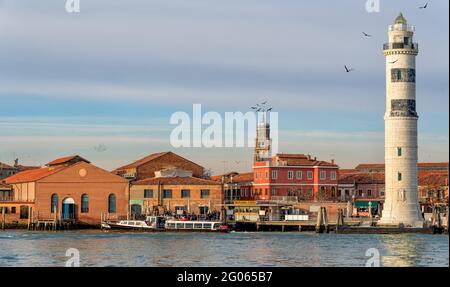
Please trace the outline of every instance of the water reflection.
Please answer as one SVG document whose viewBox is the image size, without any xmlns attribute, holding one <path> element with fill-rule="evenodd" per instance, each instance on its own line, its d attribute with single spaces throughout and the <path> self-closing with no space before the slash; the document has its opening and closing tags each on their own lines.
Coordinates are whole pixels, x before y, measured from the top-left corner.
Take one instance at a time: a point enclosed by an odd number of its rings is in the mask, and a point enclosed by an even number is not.
<svg viewBox="0 0 450 287">
<path fill-rule="evenodd" d="M 77 248 L 80 253 L 81 266 L 206 266 L 364 266 L 368 259 L 365 255 L 367 249 L 376 248 L 380 251 L 383 266 L 449 266 L 449 243 L 448 236 L 438 235 L 349 235 L 302 233 L 238 233 L 222 234 L 200 233 L 123 233 L 91 231 L 47 232 L 5 231 L 0 233 L 0 266 L 64 266 L 67 259 L 65 253 L 68 248 Z"/>
</svg>

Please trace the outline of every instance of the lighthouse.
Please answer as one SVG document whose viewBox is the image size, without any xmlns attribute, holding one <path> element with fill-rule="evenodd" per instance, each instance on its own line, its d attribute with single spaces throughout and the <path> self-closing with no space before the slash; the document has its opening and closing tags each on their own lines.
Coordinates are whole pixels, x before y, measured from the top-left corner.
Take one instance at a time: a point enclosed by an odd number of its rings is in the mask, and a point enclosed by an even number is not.
<svg viewBox="0 0 450 287">
<path fill-rule="evenodd" d="M 416 57 L 418 53 L 418 44 L 413 41 L 415 27 L 408 24 L 401 12 L 393 24 L 389 26 L 389 42 L 385 44 L 383 48 L 386 61 L 386 100 L 385 127 L 385 201 L 381 218 L 377 225 L 389 226 L 397 226 L 402 225 L 406 227 L 423 228 L 424 221 L 419 207 L 418 196 L 418 144 L 417 133 L 418 115 L 416 111 Z"/>
</svg>

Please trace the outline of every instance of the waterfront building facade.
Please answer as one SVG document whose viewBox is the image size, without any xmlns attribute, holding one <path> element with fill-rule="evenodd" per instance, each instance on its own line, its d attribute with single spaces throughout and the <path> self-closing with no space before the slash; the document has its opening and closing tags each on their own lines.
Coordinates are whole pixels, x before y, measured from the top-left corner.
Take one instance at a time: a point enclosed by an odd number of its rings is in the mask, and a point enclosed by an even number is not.
<svg viewBox="0 0 450 287">
<path fill-rule="evenodd" d="M 384 53 L 386 61 L 386 102 L 385 125 L 385 201 L 382 216 L 379 225 L 401 225 L 412 227 L 422 228 L 424 221 L 419 208 L 418 191 L 418 153 L 417 128 L 418 116 L 416 110 L 416 57 L 418 53 L 418 45 L 413 40 L 415 27 L 408 25 L 406 20 L 401 13 L 395 20 L 394 24 L 389 27 L 389 42 L 384 45 Z"/>
<path fill-rule="evenodd" d="M 253 199 L 253 177 L 254 173 L 252 172 L 241 173 L 235 172 L 229 172 L 231 173 L 211 177 L 211 181 L 212 180 L 222 183 L 223 189 L 224 203 L 230 203 L 236 200 L 249 200 Z"/>
<path fill-rule="evenodd" d="M 9 221 L 24 221 L 30 218 L 34 220 L 51 220 L 70 221 L 83 224 L 99 224 L 103 215 L 112 218 L 127 217 L 129 192 L 128 181 L 120 177 L 93 165 L 85 159 L 79 156 L 69 156 L 47 163 L 45 167 L 21 172 L 5 179 L 5 183 L 11 186 L 12 191 L 8 200 L 0 202 L 0 206 L 8 207 L 9 215 Z"/>
<path fill-rule="evenodd" d="M 256 161 L 254 164 L 254 175 L 253 194 L 256 199 L 277 199 L 284 198 L 290 202 L 289 197 L 293 197 L 293 200 L 304 201 L 338 201 L 338 182 L 339 168 L 333 161 L 329 162 L 317 160 L 309 155 L 299 154 L 278 154 L 266 161 Z"/>
<path fill-rule="evenodd" d="M 156 173 L 154 177 L 133 182 L 130 188 L 130 205 L 132 215 L 137 216 L 144 214 L 149 215 L 156 215 L 167 214 L 179 216 L 186 216 L 194 215 L 199 218 L 208 218 L 209 215 L 216 214 L 219 218 L 222 207 L 223 199 L 222 188 L 222 184 L 216 181 L 193 177 L 189 171 L 174 171 L 168 172 L 164 170 Z"/>
</svg>

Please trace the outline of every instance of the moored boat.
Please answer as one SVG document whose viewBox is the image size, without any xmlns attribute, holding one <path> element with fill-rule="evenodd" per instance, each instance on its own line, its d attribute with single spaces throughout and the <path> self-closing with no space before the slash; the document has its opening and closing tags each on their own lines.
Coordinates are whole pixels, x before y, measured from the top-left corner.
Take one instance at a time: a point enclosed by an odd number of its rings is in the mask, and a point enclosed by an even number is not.
<svg viewBox="0 0 450 287">
<path fill-rule="evenodd" d="M 167 220 L 165 223 L 165 227 L 166 231 L 185 231 L 206 232 L 229 232 L 229 228 L 220 221 L 194 221 L 172 220 Z"/>
<path fill-rule="evenodd" d="M 147 216 L 145 220 L 121 220 L 117 222 L 110 222 L 102 223 L 102 227 L 107 229 L 128 230 L 152 231 L 164 231 L 164 218 L 160 216 Z"/>
</svg>

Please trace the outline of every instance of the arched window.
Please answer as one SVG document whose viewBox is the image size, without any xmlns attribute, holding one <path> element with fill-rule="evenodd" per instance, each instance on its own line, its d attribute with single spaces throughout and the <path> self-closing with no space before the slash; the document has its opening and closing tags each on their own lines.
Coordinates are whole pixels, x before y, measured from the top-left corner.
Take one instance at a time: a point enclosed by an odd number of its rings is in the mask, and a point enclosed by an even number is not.
<svg viewBox="0 0 450 287">
<path fill-rule="evenodd" d="M 89 199 L 87 194 L 83 194 L 81 197 L 81 213 L 88 213 L 89 211 Z"/>
<path fill-rule="evenodd" d="M 332 197 L 336 197 L 335 187 L 333 187 L 335 186 L 331 187 L 331 195 Z"/>
<path fill-rule="evenodd" d="M 108 212 L 111 213 L 116 213 L 116 196 L 114 194 L 110 194 L 108 198 Z"/>
<path fill-rule="evenodd" d="M 54 213 L 58 211 L 58 195 L 56 194 L 52 194 L 51 199 L 51 213 Z"/>
</svg>

